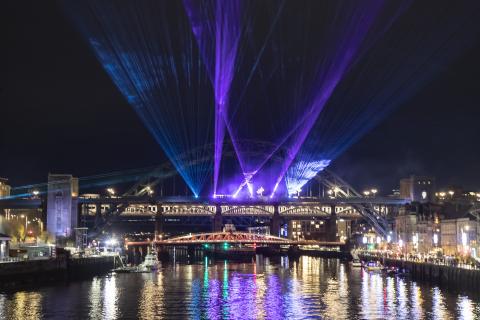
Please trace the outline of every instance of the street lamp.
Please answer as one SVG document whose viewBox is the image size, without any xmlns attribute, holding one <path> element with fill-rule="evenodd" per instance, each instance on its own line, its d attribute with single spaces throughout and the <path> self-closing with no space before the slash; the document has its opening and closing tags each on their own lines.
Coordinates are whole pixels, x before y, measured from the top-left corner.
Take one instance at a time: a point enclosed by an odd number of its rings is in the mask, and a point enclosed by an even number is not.
<svg viewBox="0 0 480 320">
<path fill-rule="evenodd" d="M 32 193 L 34 197 L 37 197 L 38 196 L 40 192 L 37 190 L 33 190 Z"/>
<path fill-rule="evenodd" d="M 378 191 L 376 188 L 374 188 L 369 191 L 372 193 L 373 197 L 375 197 L 375 196 Z"/>
<path fill-rule="evenodd" d="M 370 191 L 367 190 L 362 193 L 367 197 L 370 195 Z"/>
<path fill-rule="evenodd" d="M 22 214 L 20 216 L 21 218 L 25 218 L 25 237 L 26 239 L 28 224 L 28 217 L 26 215 Z"/>
<path fill-rule="evenodd" d="M 419 239 L 418 238 L 418 234 L 416 233 L 415 232 L 412 236 L 412 241 L 414 245 L 414 249 L 417 250 L 418 250 L 418 243 Z"/>
<path fill-rule="evenodd" d="M 152 195 L 154 193 L 153 189 L 149 186 L 148 187 L 147 185 L 146 190 L 148 194 L 148 195 Z"/>
<path fill-rule="evenodd" d="M 449 197 L 453 197 L 454 193 L 454 191 L 450 190 L 449 189 L 448 194 L 451 196 Z"/>
<path fill-rule="evenodd" d="M 109 195 L 112 197 L 115 195 L 115 191 L 114 189 L 110 187 L 111 188 L 108 188 L 106 189 Z"/>
</svg>

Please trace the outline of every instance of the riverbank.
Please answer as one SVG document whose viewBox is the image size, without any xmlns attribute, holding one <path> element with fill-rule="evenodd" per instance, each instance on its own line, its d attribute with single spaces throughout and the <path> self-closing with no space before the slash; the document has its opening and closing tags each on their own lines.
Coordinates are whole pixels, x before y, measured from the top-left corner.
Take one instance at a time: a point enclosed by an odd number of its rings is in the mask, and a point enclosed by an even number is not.
<svg viewBox="0 0 480 320">
<path fill-rule="evenodd" d="M 95 275 L 100 275 L 108 272 L 116 267 L 117 261 L 116 256 L 99 256 L 93 257 L 71 258 L 64 256 L 59 256 L 55 258 L 38 260 L 30 260 L 4 263 L 0 263 L 0 287 L 5 288 L 14 287 L 20 284 L 27 284 L 41 282 L 46 282 L 71 279 Z"/>
<path fill-rule="evenodd" d="M 462 268 L 425 262 L 412 261 L 381 257 L 373 255 L 362 254 L 358 256 L 363 260 L 374 260 L 379 261 L 384 265 L 388 267 L 394 267 L 406 270 L 415 279 L 432 282 L 450 288 L 467 288 L 471 290 L 478 290 L 480 286 L 480 270 Z"/>
</svg>

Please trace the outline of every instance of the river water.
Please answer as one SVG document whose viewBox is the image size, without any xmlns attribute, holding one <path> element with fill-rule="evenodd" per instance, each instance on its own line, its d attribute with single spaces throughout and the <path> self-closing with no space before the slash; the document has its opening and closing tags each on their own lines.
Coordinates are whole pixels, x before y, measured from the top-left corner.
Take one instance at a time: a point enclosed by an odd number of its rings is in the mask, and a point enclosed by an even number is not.
<svg viewBox="0 0 480 320">
<path fill-rule="evenodd" d="M 212 260 L 207 258 L 192 264 L 180 263 L 164 264 L 159 272 L 146 274 L 113 274 L 88 279 L 24 289 L 14 292 L 0 292 L 0 319 L 205 319 L 456 319 L 480 319 L 480 298 L 473 293 L 452 292 L 437 286 L 398 277 L 366 272 L 360 268 L 352 268 L 348 263 L 320 258 L 302 257 L 295 262 L 286 257 L 268 258 L 257 256 L 256 262 L 244 263 Z"/>
</svg>

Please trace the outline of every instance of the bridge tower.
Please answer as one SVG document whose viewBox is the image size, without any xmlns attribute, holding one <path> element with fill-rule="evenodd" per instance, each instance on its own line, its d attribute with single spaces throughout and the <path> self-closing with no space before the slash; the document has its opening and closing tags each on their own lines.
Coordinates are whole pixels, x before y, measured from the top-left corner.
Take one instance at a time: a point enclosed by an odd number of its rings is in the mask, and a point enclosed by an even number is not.
<svg viewBox="0 0 480 320">
<path fill-rule="evenodd" d="M 331 211 L 330 216 L 327 220 L 326 222 L 327 226 L 326 231 L 327 229 L 326 240 L 329 241 L 333 242 L 337 241 L 337 222 L 336 209 L 335 205 L 331 205 Z"/>
<path fill-rule="evenodd" d="M 155 216 L 155 234 L 158 238 L 158 236 L 163 234 L 164 230 L 164 225 L 165 219 L 162 213 L 161 212 L 157 212 Z"/>
<path fill-rule="evenodd" d="M 282 219 L 279 214 L 278 205 L 275 205 L 274 208 L 274 213 L 270 221 L 270 234 L 277 237 L 280 235 L 280 231 L 282 220 Z"/>
<path fill-rule="evenodd" d="M 78 226 L 78 195 L 79 189 L 78 182 L 78 178 L 74 178 L 72 175 L 62 174 L 49 174 L 48 179 L 47 206 L 47 231 L 56 237 L 56 239 L 65 238 L 69 238 L 74 235 L 74 231 Z"/>
</svg>

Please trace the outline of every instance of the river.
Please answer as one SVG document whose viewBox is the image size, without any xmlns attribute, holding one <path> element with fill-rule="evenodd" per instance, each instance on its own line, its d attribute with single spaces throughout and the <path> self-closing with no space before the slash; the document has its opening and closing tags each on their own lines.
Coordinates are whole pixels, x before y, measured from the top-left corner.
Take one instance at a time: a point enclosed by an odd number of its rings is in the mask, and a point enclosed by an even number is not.
<svg viewBox="0 0 480 320">
<path fill-rule="evenodd" d="M 345 262 L 320 258 L 302 257 L 295 262 L 286 257 L 268 258 L 257 256 L 256 262 L 244 263 L 212 260 L 207 258 L 196 263 L 165 263 L 157 273 L 141 274 L 113 274 L 82 280 L 58 283 L 28 288 L 13 292 L 0 292 L 0 319 L 210 319 L 455 319 L 480 319 L 480 298 L 472 293 L 463 293 L 399 277 L 367 272 L 359 268 L 354 268 Z"/>
</svg>

